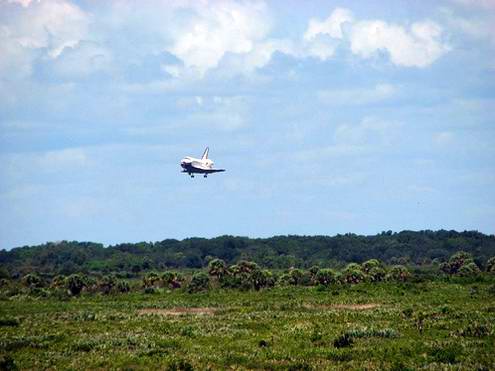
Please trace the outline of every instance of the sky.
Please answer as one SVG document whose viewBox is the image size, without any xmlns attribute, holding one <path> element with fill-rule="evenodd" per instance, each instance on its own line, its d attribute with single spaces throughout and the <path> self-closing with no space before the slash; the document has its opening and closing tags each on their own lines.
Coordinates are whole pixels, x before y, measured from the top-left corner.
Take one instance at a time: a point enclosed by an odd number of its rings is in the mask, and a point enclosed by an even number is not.
<svg viewBox="0 0 495 371">
<path fill-rule="evenodd" d="M 384 1 L 252 1 L 0 0 L 0 249 L 63 240 L 93 241 L 108 244 L 193 237 L 212 237 L 227 234 L 254 237 L 293 234 L 305 235 L 372 234 L 387 231 L 433 229 L 476 230 L 493 235 L 495 228 L 495 0 Z M 207 145 L 216 166 L 227 172 L 193 179 L 181 173 L 180 160 L 187 155 L 199 157 Z"/>
</svg>

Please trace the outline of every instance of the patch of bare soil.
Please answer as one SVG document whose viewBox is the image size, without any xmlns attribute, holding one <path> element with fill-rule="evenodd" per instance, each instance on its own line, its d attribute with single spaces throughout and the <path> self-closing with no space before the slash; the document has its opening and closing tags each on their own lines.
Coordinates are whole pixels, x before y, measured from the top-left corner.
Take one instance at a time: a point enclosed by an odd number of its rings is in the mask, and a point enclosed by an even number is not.
<svg viewBox="0 0 495 371">
<path fill-rule="evenodd" d="M 144 315 L 153 314 L 168 316 L 177 316 L 189 314 L 202 315 L 213 315 L 217 309 L 205 307 L 188 308 L 186 307 L 177 307 L 175 308 L 164 309 L 154 308 L 148 308 L 140 309 L 136 312 L 140 315 Z"/>
<path fill-rule="evenodd" d="M 366 310 L 373 309 L 381 306 L 380 305 L 380 304 L 373 303 L 370 303 L 366 304 L 340 304 L 318 305 L 308 305 L 307 308 L 321 308 L 332 309 L 351 310 Z"/>
</svg>

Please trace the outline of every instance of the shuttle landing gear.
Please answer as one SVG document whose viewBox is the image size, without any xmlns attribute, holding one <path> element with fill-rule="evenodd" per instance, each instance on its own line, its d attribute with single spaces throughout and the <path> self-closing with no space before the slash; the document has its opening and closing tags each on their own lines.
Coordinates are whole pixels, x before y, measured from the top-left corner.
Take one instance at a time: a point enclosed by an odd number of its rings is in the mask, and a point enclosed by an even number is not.
<svg viewBox="0 0 495 371">
<path fill-rule="evenodd" d="M 189 173 L 190 177 L 193 178 L 194 178 L 194 174 Z"/>
<path fill-rule="evenodd" d="M 204 174 L 204 178 L 207 178 L 207 174 Z"/>
</svg>

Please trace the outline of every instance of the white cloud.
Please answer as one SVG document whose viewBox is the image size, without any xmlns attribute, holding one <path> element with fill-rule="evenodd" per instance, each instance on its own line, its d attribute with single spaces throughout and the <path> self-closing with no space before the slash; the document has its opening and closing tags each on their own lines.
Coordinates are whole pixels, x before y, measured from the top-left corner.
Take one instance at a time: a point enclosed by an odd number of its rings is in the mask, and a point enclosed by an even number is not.
<svg viewBox="0 0 495 371">
<path fill-rule="evenodd" d="M 236 55 L 247 56 L 243 60 L 245 69 L 251 69 L 263 66 L 269 61 L 272 54 L 281 47 L 277 41 L 266 40 L 270 29 L 271 20 L 268 14 L 266 5 L 262 2 L 248 2 L 244 3 L 228 2 L 214 2 L 212 3 L 200 3 L 192 8 L 194 12 L 187 20 L 177 27 L 172 36 L 174 41 L 164 48 L 184 62 L 184 67 L 195 70 L 202 76 L 209 70 L 217 67 L 224 56 L 229 53 Z"/>
<path fill-rule="evenodd" d="M 75 5 L 65 0 L 53 0 L 49 1 L 20 1 L 22 8 L 17 9 L 15 4 L 0 2 L 0 52 L 2 56 L 0 64 L 0 75 L 12 77 L 25 77 L 31 73 L 33 61 L 37 58 L 44 57 L 53 59 L 58 57 L 66 47 L 75 47 L 87 34 L 89 27 L 89 18 L 87 14 Z"/>
<path fill-rule="evenodd" d="M 425 67 L 431 64 L 450 49 L 448 46 L 442 43 L 440 39 L 442 31 L 438 25 L 429 21 L 412 23 L 409 31 L 402 26 L 392 25 L 382 21 L 362 21 L 353 25 L 350 35 L 351 49 L 353 53 L 365 58 L 373 57 L 378 51 L 387 51 L 392 62 L 397 65 L 409 67 Z"/>
<path fill-rule="evenodd" d="M 431 21 L 415 22 L 408 28 L 400 25 L 390 24 L 381 20 L 355 20 L 351 12 L 345 9 L 337 8 L 326 20 L 322 21 L 311 19 L 307 30 L 304 35 L 307 50 L 309 55 L 318 57 L 324 60 L 332 57 L 337 47 L 343 42 L 349 42 L 352 53 L 366 59 L 374 57 L 380 52 L 386 52 L 394 64 L 407 67 L 426 67 L 450 50 L 449 46 L 442 42 L 442 30 L 439 25 Z M 321 35 L 329 35 L 330 40 L 321 39 Z"/>
<path fill-rule="evenodd" d="M 343 37 L 343 25 L 347 22 L 353 22 L 353 16 L 351 12 L 347 9 L 340 8 L 336 8 L 332 13 L 327 19 L 323 21 L 319 21 L 316 19 L 311 19 L 307 30 L 304 35 L 304 39 L 308 41 L 313 40 L 317 35 L 324 34 L 328 35 L 333 38 L 342 39 Z"/>
</svg>

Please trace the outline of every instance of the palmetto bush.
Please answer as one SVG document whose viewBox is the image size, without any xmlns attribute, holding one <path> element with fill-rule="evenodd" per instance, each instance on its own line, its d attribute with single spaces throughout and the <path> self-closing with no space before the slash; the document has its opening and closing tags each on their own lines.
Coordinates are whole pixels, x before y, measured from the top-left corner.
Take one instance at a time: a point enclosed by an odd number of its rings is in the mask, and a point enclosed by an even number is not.
<svg viewBox="0 0 495 371">
<path fill-rule="evenodd" d="M 386 275 L 386 279 L 390 281 L 398 281 L 403 282 L 408 280 L 411 276 L 411 275 L 409 271 L 405 266 L 401 265 L 394 265 Z"/>
<path fill-rule="evenodd" d="M 462 267 L 468 265 L 472 263 L 475 264 L 472 255 L 468 253 L 463 251 L 459 251 L 451 256 L 448 262 L 442 263 L 439 268 L 444 272 L 451 275 L 460 273 Z M 462 274 L 465 275 L 469 270 L 464 269 Z M 472 265 L 470 269 L 473 269 Z"/>
<path fill-rule="evenodd" d="M 458 275 L 464 277 L 468 277 L 476 275 L 480 273 L 480 270 L 478 266 L 474 262 L 470 262 L 470 263 L 462 265 L 457 272 Z"/>
<path fill-rule="evenodd" d="M 370 282 L 379 282 L 384 281 L 386 276 L 386 272 L 384 268 L 380 267 L 372 267 L 367 274 L 367 277 Z"/>
<path fill-rule="evenodd" d="M 383 265 L 379 260 L 375 259 L 372 259 L 365 261 L 361 266 L 363 272 L 367 274 L 369 274 L 372 269 L 377 268 L 383 268 Z"/>
<path fill-rule="evenodd" d="M 50 287 L 55 288 L 61 288 L 65 287 L 66 279 L 66 277 L 62 275 L 58 275 L 54 277 L 53 278 L 51 281 Z"/>
<path fill-rule="evenodd" d="M 356 284 L 362 282 L 365 280 L 365 275 L 362 271 L 360 265 L 356 263 L 351 263 L 346 266 L 346 268 L 341 272 L 340 279 L 341 283 Z"/>
<path fill-rule="evenodd" d="M 180 288 L 182 285 L 183 280 L 184 282 L 184 277 L 179 273 L 167 271 L 161 275 L 161 279 L 163 286 L 172 289 Z"/>
<path fill-rule="evenodd" d="M 68 291 L 69 294 L 75 296 L 79 295 L 84 288 L 87 287 L 87 283 L 84 276 L 80 274 L 72 274 L 66 278 L 66 287 Z"/>
<path fill-rule="evenodd" d="M 37 274 L 33 273 L 29 273 L 22 278 L 21 282 L 25 287 L 32 288 L 39 288 L 43 287 L 43 282 L 42 280 Z"/>
<path fill-rule="evenodd" d="M 160 282 L 160 278 L 157 273 L 153 272 L 150 272 L 143 277 L 143 286 L 144 288 L 148 288 L 157 287 L 158 286 Z"/>
<path fill-rule="evenodd" d="M 194 273 L 189 284 L 187 288 L 187 291 L 191 293 L 204 291 L 208 290 L 209 286 L 209 278 L 207 274 L 203 272 Z"/>
<path fill-rule="evenodd" d="M 330 269 L 320 269 L 317 273 L 315 279 L 316 283 L 321 284 L 319 285 L 327 286 L 336 282 L 336 274 L 334 270 Z"/>
<path fill-rule="evenodd" d="M 226 273 L 227 275 L 227 266 L 224 260 L 220 259 L 214 259 L 209 262 L 208 267 L 208 273 L 209 275 L 217 278 L 217 279 L 221 279 Z"/>
<path fill-rule="evenodd" d="M 487 262 L 486 268 L 487 272 L 494 273 L 495 273 L 495 257 L 491 257 Z"/>
<path fill-rule="evenodd" d="M 110 294 L 117 284 L 117 281 L 115 277 L 110 275 L 111 276 L 105 276 L 98 280 L 97 285 L 97 290 L 102 293 L 105 294 Z"/>
</svg>

